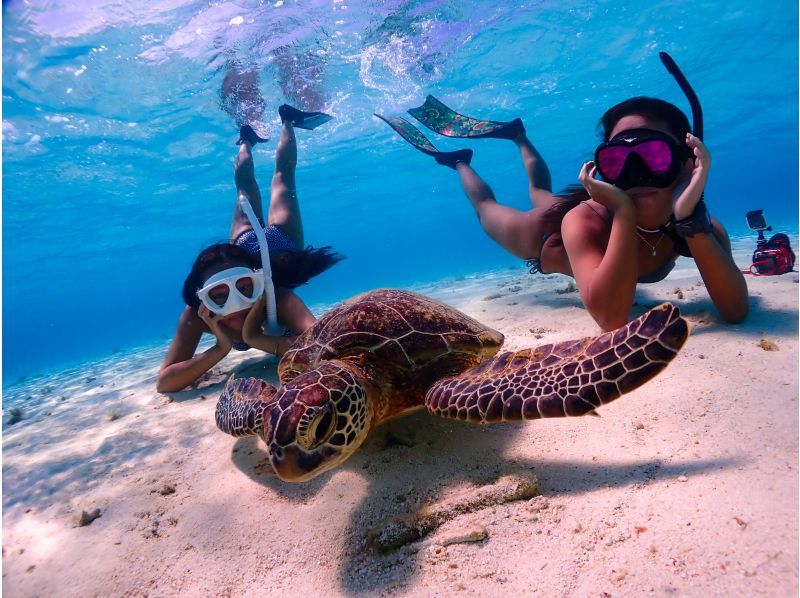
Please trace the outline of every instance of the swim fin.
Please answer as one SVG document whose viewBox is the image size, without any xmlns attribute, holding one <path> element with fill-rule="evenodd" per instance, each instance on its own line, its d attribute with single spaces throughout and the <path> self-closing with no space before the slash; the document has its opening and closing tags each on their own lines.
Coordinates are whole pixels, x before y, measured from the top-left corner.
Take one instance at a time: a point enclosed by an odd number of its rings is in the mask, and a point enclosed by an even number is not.
<svg viewBox="0 0 800 598">
<path fill-rule="evenodd" d="M 408 113 L 427 127 L 436 132 L 446 136 L 462 138 L 495 138 L 512 140 L 525 131 L 522 121 L 518 118 L 508 122 L 504 122 L 478 119 L 459 114 L 431 95 L 428 95 L 423 105 L 416 108 L 409 109 Z"/>
<path fill-rule="evenodd" d="M 282 122 L 290 121 L 295 127 L 308 130 L 312 130 L 334 118 L 330 115 L 319 112 L 304 112 L 287 104 L 283 104 L 278 109 Z"/>
<path fill-rule="evenodd" d="M 420 151 L 428 155 L 433 156 L 437 163 L 450 167 L 455 169 L 457 163 L 462 162 L 468 164 L 470 163 L 473 153 L 472 149 L 465 149 L 448 152 L 441 152 L 415 127 L 408 121 L 402 118 L 376 114 L 374 115 L 385 122 L 397 132 L 404 139 Z"/>
<path fill-rule="evenodd" d="M 249 124 L 245 124 L 240 127 L 240 136 L 235 145 L 240 145 L 245 142 L 249 143 L 251 146 L 269 141 L 269 138 L 261 138 Z"/>
</svg>

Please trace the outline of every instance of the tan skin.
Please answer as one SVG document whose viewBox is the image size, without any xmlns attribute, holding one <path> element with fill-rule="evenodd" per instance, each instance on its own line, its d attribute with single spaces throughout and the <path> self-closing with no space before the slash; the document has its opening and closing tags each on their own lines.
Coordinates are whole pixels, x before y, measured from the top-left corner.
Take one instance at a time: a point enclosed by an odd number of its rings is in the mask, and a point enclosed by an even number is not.
<svg viewBox="0 0 800 598">
<path fill-rule="evenodd" d="M 583 165 L 578 178 L 592 197 L 589 203 L 601 214 L 607 207 L 612 219 L 611 227 L 586 205 L 580 205 L 566 214 L 561 229 L 564 247 L 583 302 L 595 321 L 605 330 L 612 330 L 627 323 L 638 278 L 656 272 L 675 256 L 674 244 L 669 237 L 660 233 L 643 233 L 636 228 L 655 229 L 667 222 L 672 213 L 677 221 L 693 214 L 707 180 L 710 163 L 710 154 L 700 139 L 688 133 L 684 142 L 693 150 L 694 160 L 688 158 L 676 183 L 666 188 L 635 188 L 624 191 L 596 178 L 596 169 L 592 161 Z M 686 239 L 710 297 L 724 319 L 731 323 L 741 322 L 748 314 L 748 293 L 744 277 L 732 258 L 729 238 L 721 224 L 712 218 L 712 233 L 696 233 Z M 646 128 L 672 135 L 665 124 L 634 114 L 621 118 L 610 133 L 612 137 L 623 131 L 636 128 Z M 652 255 L 652 247 L 656 247 L 656 256 Z"/>
<path fill-rule="evenodd" d="M 529 194 L 533 209 L 525 211 L 515 209 L 498 203 L 493 192 L 472 167 L 465 163 L 457 163 L 456 167 L 465 193 L 476 212 L 481 226 L 492 239 L 512 254 L 522 259 L 540 257 L 544 271 L 571 274 L 570 265 L 557 234 L 552 235 L 542 243 L 543 233 L 542 215 L 558 200 L 552 193 L 550 173 L 544 160 L 523 132 L 513 140 L 520 153 L 529 183 Z"/>
<path fill-rule="evenodd" d="M 582 204 L 566 213 L 559 234 L 550 235 L 543 243 L 543 213 L 559 200 L 552 195 L 549 171 L 542 157 L 523 133 L 513 140 L 520 152 L 529 182 L 529 193 L 534 209 L 521 211 L 498 203 L 491 189 L 467 163 L 456 164 L 463 188 L 487 234 L 512 254 L 523 259 L 540 257 L 543 272 L 559 273 L 574 277 L 587 309 L 603 330 L 611 330 L 627 323 L 638 279 L 658 271 L 676 255 L 673 242 L 667 235 L 638 232 L 636 226 L 654 230 L 668 221 L 672 213 L 679 220 L 692 214 L 707 180 L 711 157 L 699 138 L 690 135 L 684 140 L 695 154 L 695 161 L 688 160 L 675 184 L 665 189 L 642 188 L 623 191 L 597 179 L 593 162 L 585 164 L 578 178 L 593 198 L 588 202 L 597 212 Z M 712 217 L 713 234 L 696 234 L 687 241 L 710 296 L 725 320 L 734 323 L 742 321 L 748 313 L 748 294 L 744 278 L 732 258 L 729 238 L 721 224 Z M 621 118 L 610 135 L 634 128 L 649 128 L 671 134 L 664 123 L 650 121 L 639 114 Z M 606 222 L 597 216 L 607 208 L 612 215 L 611 231 Z M 656 247 L 656 256 L 652 255 L 652 247 Z"/>
<path fill-rule="evenodd" d="M 265 301 L 263 297 L 248 309 L 221 317 L 213 313 L 202 304 L 197 310 L 187 306 L 180 316 L 177 329 L 159 373 L 156 387 L 159 392 L 174 392 L 185 388 L 218 363 L 230 352 L 234 343 L 244 342 L 254 348 L 280 356 L 291 346 L 295 336 L 273 336 L 265 334 L 261 328 L 265 315 Z M 271 194 L 267 223 L 279 227 L 300 247 L 304 247 L 303 231 L 295 183 L 295 170 L 297 159 L 297 149 L 292 123 L 284 122 L 276 153 L 276 165 L 271 184 Z M 246 141 L 240 145 L 234 168 L 234 176 L 237 189 L 237 201 L 230 233 L 231 240 L 252 228 L 245 214 L 240 210 L 238 199 L 243 196 L 248 198 L 258 218 L 262 218 L 261 194 L 256 181 L 251 146 Z M 277 318 L 280 325 L 286 328 L 294 335 L 300 334 L 314 324 L 315 318 L 300 298 L 288 289 L 276 288 Z M 194 354 L 204 332 L 214 335 L 216 342 L 212 347 L 199 354 Z M 219 271 L 246 264 L 229 262 L 215 265 L 202 274 L 203 282 Z"/>
</svg>

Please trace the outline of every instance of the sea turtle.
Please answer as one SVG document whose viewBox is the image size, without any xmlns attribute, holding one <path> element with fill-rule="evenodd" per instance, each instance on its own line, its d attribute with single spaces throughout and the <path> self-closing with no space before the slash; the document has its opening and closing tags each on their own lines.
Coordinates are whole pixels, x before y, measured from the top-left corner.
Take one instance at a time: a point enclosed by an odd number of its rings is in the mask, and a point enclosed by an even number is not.
<svg viewBox="0 0 800 598">
<path fill-rule="evenodd" d="M 381 289 L 356 296 L 331 310 L 300 336 L 279 363 L 280 390 L 258 378 L 230 378 L 219 399 L 215 415 L 218 428 L 234 436 L 258 435 L 265 441 L 272 467 L 282 480 L 294 482 L 306 481 L 342 463 L 360 446 L 374 425 L 426 406 L 430 414 L 480 423 L 594 414 L 595 409 L 654 378 L 674 358 L 688 336 L 688 326 L 676 307 L 664 303 L 623 327 L 594 338 L 549 344 L 533 349 L 499 353 L 504 336 L 445 304 L 408 291 Z"/>
</svg>

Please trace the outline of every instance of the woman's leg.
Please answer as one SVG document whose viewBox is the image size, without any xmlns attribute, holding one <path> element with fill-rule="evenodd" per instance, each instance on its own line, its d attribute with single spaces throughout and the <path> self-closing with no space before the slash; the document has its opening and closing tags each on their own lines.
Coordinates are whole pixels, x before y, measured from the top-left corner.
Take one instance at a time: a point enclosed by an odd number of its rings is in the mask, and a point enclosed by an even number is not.
<svg viewBox="0 0 800 598">
<path fill-rule="evenodd" d="M 545 212 L 559 200 L 552 193 L 552 184 L 549 170 L 543 158 L 523 132 L 513 140 L 520 152 L 529 182 L 529 194 L 533 207 L 531 229 L 541 236 L 543 242 L 535 255 L 539 257 L 538 269 L 542 272 L 572 275 L 571 267 L 559 233 L 555 233 L 545 236 L 542 221 Z"/>
<path fill-rule="evenodd" d="M 552 194 L 552 184 L 549 170 L 543 158 L 523 132 L 513 140 L 520 152 L 529 182 L 529 194 L 534 208 L 547 210 L 555 201 Z"/>
<path fill-rule="evenodd" d="M 231 63 L 224 77 L 220 92 L 221 105 L 239 127 L 245 125 L 260 127 L 264 106 L 264 102 L 260 94 L 258 70 L 254 69 L 243 69 L 238 65 Z M 257 136 L 252 139 L 242 135 L 237 156 L 234 162 L 234 178 L 237 191 L 237 200 L 233 216 L 230 232 L 231 241 L 244 232 L 252 228 L 250 221 L 240 207 L 239 199 L 244 196 L 248 199 L 257 217 L 263 222 L 261 194 L 256 180 L 252 152 L 252 144 L 259 140 Z"/>
<path fill-rule="evenodd" d="M 262 204 L 260 191 L 255 176 L 252 148 L 249 142 L 242 140 L 234 165 L 234 176 L 237 192 L 237 200 L 230 233 L 230 238 L 233 242 L 240 234 L 252 228 L 251 224 L 245 213 L 241 210 L 239 199 L 243 196 L 248 199 L 257 217 L 263 222 Z"/>
<path fill-rule="evenodd" d="M 268 225 L 280 227 L 288 237 L 294 241 L 298 248 L 304 248 L 304 239 L 302 222 L 296 188 L 295 175 L 297 160 L 297 149 L 294 129 L 291 122 L 284 122 L 276 150 L 275 163 L 275 172 L 272 179 L 270 203 L 268 213 Z"/>
<path fill-rule="evenodd" d="M 523 259 L 528 259 L 539 256 L 542 243 L 542 232 L 537 209 L 524 212 L 498 203 L 490 187 L 485 183 L 471 166 L 460 161 L 456 166 L 464 190 L 477 214 L 482 227 L 491 238 L 512 254 Z"/>
</svg>

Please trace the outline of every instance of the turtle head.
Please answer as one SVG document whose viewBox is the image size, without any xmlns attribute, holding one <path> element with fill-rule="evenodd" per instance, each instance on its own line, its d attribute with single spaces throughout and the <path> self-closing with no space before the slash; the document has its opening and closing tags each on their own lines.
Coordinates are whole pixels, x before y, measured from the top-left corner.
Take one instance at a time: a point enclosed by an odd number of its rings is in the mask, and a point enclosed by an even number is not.
<svg viewBox="0 0 800 598">
<path fill-rule="evenodd" d="M 356 369 L 340 363 L 327 362 L 313 370 L 293 378 L 279 393 L 276 404 L 270 414 L 264 437 L 273 469 L 281 479 L 291 482 L 306 481 L 342 463 L 357 449 L 367 436 L 372 421 L 372 411 L 368 403 L 365 385 L 360 380 Z"/>
</svg>

